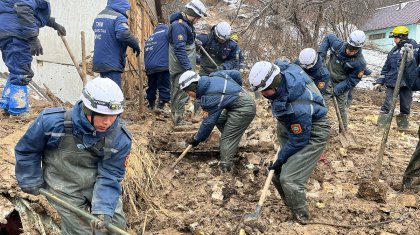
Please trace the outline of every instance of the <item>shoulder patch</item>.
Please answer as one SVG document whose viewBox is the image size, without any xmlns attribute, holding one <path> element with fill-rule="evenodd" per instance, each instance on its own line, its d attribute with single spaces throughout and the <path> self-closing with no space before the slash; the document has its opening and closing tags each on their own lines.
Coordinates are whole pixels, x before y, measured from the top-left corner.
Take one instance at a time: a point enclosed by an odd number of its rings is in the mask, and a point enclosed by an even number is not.
<svg viewBox="0 0 420 235">
<path fill-rule="evenodd" d="M 184 20 L 180 19 L 179 18 L 178 23 L 182 24 L 184 22 L 182 21 Z"/>
<path fill-rule="evenodd" d="M 177 37 L 177 38 L 179 41 L 183 41 L 184 40 L 184 36 L 181 34 L 180 33 Z"/>
<path fill-rule="evenodd" d="M 294 134 L 300 134 L 302 131 L 301 125 L 299 124 L 293 124 L 289 127 L 291 128 L 291 132 Z"/>
<path fill-rule="evenodd" d="M 318 84 L 318 88 L 321 89 L 325 88 L 325 82 L 319 82 Z"/>
<path fill-rule="evenodd" d="M 122 125 L 121 129 L 122 129 L 125 134 L 129 137 L 130 141 L 132 140 L 132 136 L 131 133 L 130 133 L 125 125 Z"/>
<path fill-rule="evenodd" d="M 43 114 L 44 115 L 59 113 L 63 113 L 67 110 L 65 108 L 61 107 L 57 107 L 53 108 L 48 108 L 44 109 Z"/>
</svg>

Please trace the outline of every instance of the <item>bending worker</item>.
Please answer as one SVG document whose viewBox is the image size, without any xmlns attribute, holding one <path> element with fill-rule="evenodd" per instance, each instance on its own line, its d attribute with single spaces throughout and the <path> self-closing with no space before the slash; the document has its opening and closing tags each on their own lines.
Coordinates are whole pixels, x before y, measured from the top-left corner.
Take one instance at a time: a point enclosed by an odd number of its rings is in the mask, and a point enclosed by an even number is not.
<svg viewBox="0 0 420 235">
<path fill-rule="evenodd" d="M 220 161 L 219 168 L 222 173 L 229 172 L 233 169 L 233 158 L 236 153 L 238 145 L 242 136 L 255 116 L 256 112 L 256 107 L 253 98 L 245 91 L 241 87 L 236 81 L 240 80 L 240 75 L 239 71 L 231 70 L 229 71 L 222 71 L 213 73 L 211 77 L 207 76 L 200 76 L 196 73 L 192 71 L 184 72 L 181 76 L 179 82 L 180 88 L 187 93 L 190 97 L 201 100 L 200 104 L 203 111 L 203 119 L 200 127 L 197 133 L 190 139 L 186 142 L 194 147 L 208 138 L 215 125 L 221 133 L 220 142 Z"/>
<path fill-rule="evenodd" d="M 77 101 L 73 108 L 69 110 L 62 108 L 47 108 L 39 115 L 16 145 L 15 150 L 16 163 L 15 170 L 17 181 L 23 192 L 35 195 L 39 195 L 39 188 L 45 188 L 71 204 L 98 216 L 98 220 L 93 222 L 94 231 L 92 231 L 91 224 L 67 209 L 55 203 L 51 202 L 61 217 L 61 234 L 68 235 L 81 234 L 85 235 L 96 234 L 102 234 L 97 229 L 103 230 L 111 221 L 123 230 L 127 226 L 122 208 L 121 191 L 121 182 L 125 175 L 127 158 L 131 148 L 131 138 L 130 134 L 122 122 L 120 115 L 123 111 L 124 98 L 121 90 L 117 84 L 108 78 L 102 78 L 98 77 L 86 84 L 81 96 L 81 100 Z"/>
<path fill-rule="evenodd" d="M 310 219 L 306 196 L 305 187 L 309 178 L 313 171 L 327 143 L 330 130 L 330 126 L 327 117 L 327 111 L 322 96 L 312 80 L 309 77 L 299 66 L 283 61 L 277 60 L 274 64 L 266 61 L 262 61 L 255 63 L 250 72 L 249 81 L 254 91 L 260 91 L 263 96 L 271 101 L 271 106 L 273 115 L 277 120 L 277 134 L 281 149 L 278 154 L 277 159 L 268 169 L 275 171 L 272 181 L 282 198 L 284 203 L 290 208 L 295 219 L 302 224 L 307 224 Z"/>
</svg>

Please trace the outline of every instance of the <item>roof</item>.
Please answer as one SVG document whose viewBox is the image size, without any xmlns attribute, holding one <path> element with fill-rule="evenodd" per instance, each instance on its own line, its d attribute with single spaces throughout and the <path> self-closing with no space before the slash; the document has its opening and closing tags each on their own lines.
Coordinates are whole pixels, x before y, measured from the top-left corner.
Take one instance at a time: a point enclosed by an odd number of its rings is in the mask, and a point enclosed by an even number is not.
<svg viewBox="0 0 420 235">
<path fill-rule="evenodd" d="M 406 25 L 418 23 L 420 22 L 420 0 L 413 1 L 405 2 L 404 3 L 392 5 L 376 9 L 373 15 L 361 28 L 362 30 L 367 31 L 386 28 L 393 27 L 401 25 Z"/>
</svg>

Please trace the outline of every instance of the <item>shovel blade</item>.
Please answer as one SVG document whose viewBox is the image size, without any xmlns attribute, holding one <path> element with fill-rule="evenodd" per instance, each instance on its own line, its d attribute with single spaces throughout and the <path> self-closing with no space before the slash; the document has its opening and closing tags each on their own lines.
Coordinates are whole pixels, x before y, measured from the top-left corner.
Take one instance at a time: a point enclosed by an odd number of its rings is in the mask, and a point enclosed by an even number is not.
<svg viewBox="0 0 420 235">
<path fill-rule="evenodd" d="M 248 221 L 258 220 L 260 216 L 261 212 L 261 206 L 257 205 L 257 207 L 255 211 L 251 213 L 246 213 L 244 216 L 244 222 L 250 222 Z"/>
<path fill-rule="evenodd" d="M 164 177 L 170 180 L 171 179 L 175 176 L 175 173 L 173 169 L 169 167 L 164 167 L 166 168 L 163 168 L 160 172 Z"/>
</svg>

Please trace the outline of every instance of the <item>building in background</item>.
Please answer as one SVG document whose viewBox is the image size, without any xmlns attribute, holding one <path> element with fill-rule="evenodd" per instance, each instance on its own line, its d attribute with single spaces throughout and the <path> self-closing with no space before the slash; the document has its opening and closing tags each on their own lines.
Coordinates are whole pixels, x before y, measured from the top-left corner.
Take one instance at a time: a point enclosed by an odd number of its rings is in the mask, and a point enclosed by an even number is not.
<svg viewBox="0 0 420 235">
<path fill-rule="evenodd" d="M 420 0 L 413 1 L 409 1 L 376 9 L 374 13 L 361 28 L 366 34 L 368 38 L 368 41 L 374 44 L 381 50 L 388 52 L 392 49 L 393 45 L 393 38 L 389 38 L 389 35 L 393 28 L 397 26 L 406 26 L 409 30 L 409 38 L 415 39 L 418 43 L 420 40 Z"/>
</svg>

